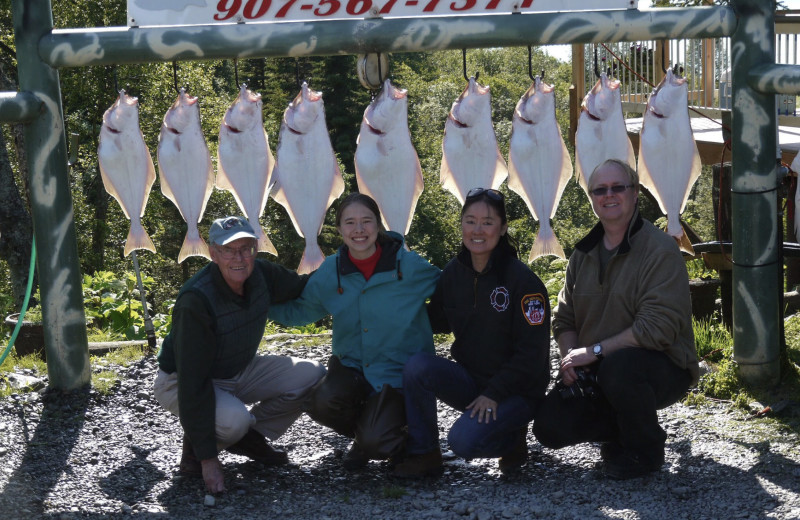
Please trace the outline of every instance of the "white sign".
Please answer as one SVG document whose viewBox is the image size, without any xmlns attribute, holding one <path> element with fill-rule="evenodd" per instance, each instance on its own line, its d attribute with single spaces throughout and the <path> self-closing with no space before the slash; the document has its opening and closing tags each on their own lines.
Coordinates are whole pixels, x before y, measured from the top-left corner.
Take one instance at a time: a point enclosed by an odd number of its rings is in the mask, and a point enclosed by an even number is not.
<svg viewBox="0 0 800 520">
<path fill-rule="evenodd" d="M 639 0 L 128 0 L 128 26 L 198 25 L 203 24 L 278 21 L 323 20 L 350 18 L 355 19 L 382 17 L 414 17 L 456 15 L 481 15 L 528 12 L 605 10 L 612 9 L 637 9 Z"/>
</svg>

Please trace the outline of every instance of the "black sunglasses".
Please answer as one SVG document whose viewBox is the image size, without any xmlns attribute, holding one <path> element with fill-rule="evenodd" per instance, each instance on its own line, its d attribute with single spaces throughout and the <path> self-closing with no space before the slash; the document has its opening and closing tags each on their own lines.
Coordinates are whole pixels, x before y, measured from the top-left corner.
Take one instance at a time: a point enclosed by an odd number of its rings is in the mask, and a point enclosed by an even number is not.
<svg viewBox="0 0 800 520">
<path fill-rule="evenodd" d="M 605 187 L 600 187 L 589 190 L 592 195 L 597 197 L 604 196 L 609 190 L 616 194 L 620 194 L 624 192 L 628 189 L 635 186 L 632 184 L 628 184 L 626 185 L 616 185 Z"/>
<path fill-rule="evenodd" d="M 466 199 L 474 198 L 486 194 L 490 198 L 497 201 L 503 201 L 504 197 L 503 193 L 499 191 L 494 189 L 480 188 L 472 188 L 467 194 Z"/>
</svg>

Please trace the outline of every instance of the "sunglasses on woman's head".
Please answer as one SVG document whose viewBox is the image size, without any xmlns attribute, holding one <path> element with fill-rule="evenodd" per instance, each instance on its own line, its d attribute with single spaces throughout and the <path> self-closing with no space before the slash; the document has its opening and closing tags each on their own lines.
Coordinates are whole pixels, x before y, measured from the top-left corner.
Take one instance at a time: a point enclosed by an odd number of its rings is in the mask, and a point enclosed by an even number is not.
<svg viewBox="0 0 800 520">
<path fill-rule="evenodd" d="M 497 201 L 503 201 L 504 197 L 503 193 L 499 191 L 494 189 L 478 188 L 472 188 L 467 194 L 467 199 L 474 198 L 486 194 L 490 198 Z"/>
</svg>

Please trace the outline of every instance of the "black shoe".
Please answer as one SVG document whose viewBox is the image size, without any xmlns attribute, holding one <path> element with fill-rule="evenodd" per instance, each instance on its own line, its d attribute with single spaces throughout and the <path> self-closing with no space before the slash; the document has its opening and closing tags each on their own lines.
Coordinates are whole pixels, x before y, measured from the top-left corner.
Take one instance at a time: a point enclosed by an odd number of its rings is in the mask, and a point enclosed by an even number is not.
<svg viewBox="0 0 800 520">
<path fill-rule="evenodd" d="M 617 480 L 623 480 L 641 477 L 660 470 L 664 463 L 663 450 L 660 455 L 647 459 L 630 451 L 622 450 L 621 452 L 606 460 L 603 469 L 605 475 L 610 478 Z"/>
<path fill-rule="evenodd" d="M 517 438 L 510 452 L 506 453 L 499 459 L 498 464 L 500 471 L 504 474 L 512 473 L 520 469 L 527 462 L 528 454 L 528 450 L 526 438 L 527 432 L 527 427 L 516 434 Z"/>
<path fill-rule="evenodd" d="M 288 456 L 286 452 L 275 448 L 269 444 L 264 436 L 254 429 L 250 429 L 245 436 L 234 444 L 226 449 L 231 453 L 244 456 L 266 465 L 283 465 L 289 462 Z"/>
<path fill-rule="evenodd" d="M 603 461 L 608 461 L 620 456 L 624 452 L 624 448 L 616 441 L 609 442 L 602 442 L 600 446 L 600 456 Z"/>
<path fill-rule="evenodd" d="M 182 449 L 178 472 L 182 475 L 194 477 L 202 477 L 202 466 L 199 460 L 194 453 L 193 448 L 187 436 L 184 433 L 182 444 Z"/>
<path fill-rule="evenodd" d="M 359 470 L 367 466 L 369 459 L 367 455 L 355 440 L 351 447 L 343 458 L 343 468 L 349 471 Z"/>
</svg>

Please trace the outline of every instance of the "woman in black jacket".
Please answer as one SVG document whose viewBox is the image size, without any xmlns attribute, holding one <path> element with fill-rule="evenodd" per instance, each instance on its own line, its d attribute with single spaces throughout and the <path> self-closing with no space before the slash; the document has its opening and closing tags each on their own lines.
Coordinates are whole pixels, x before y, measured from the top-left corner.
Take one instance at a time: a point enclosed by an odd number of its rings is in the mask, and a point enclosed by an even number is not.
<svg viewBox="0 0 800 520">
<path fill-rule="evenodd" d="M 401 477 L 436 475 L 442 473 L 442 459 L 438 436 L 436 398 L 463 412 L 450 430 L 448 438 L 451 449 L 463 458 L 500 457 L 499 466 L 504 473 L 521 467 L 527 459 L 526 427 L 532 419 L 538 402 L 543 398 L 549 380 L 550 308 L 545 285 L 527 266 L 517 259 L 517 254 L 507 235 L 507 220 L 503 194 L 497 190 L 478 188 L 469 191 L 461 213 L 462 249 L 444 269 L 427 310 L 435 333 L 453 332 L 455 340 L 450 350 L 454 361 L 426 353 L 414 354 L 404 366 L 403 384 L 409 430 L 406 460 L 395 467 L 395 475 Z"/>
</svg>

